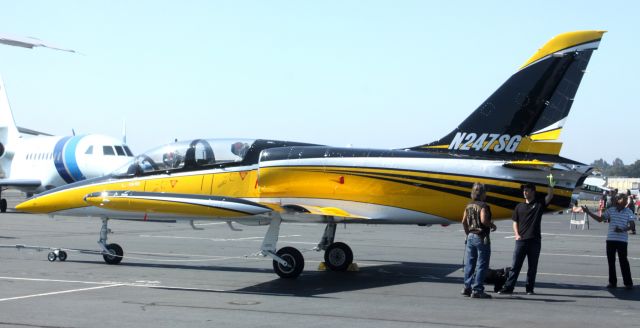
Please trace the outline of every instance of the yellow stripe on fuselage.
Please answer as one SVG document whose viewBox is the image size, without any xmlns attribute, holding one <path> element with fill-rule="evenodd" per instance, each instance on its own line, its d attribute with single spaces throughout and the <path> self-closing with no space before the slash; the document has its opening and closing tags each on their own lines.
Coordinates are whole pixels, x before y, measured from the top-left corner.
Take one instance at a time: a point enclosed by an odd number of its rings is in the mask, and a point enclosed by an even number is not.
<svg viewBox="0 0 640 328">
<path fill-rule="evenodd" d="M 381 168 L 304 166 L 287 166 L 285 167 L 264 167 L 260 169 L 259 180 L 257 170 L 238 172 L 220 172 L 182 176 L 175 175 L 152 178 L 139 178 L 127 182 L 117 181 L 68 189 L 33 198 L 23 204 L 35 213 L 49 213 L 89 206 L 82 200 L 86 195 L 97 192 L 122 190 L 195 194 L 249 198 L 259 202 L 260 198 L 271 199 L 286 198 L 348 201 L 386 206 L 416 211 L 441 217 L 454 221 L 460 220 L 462 211 L 468 202 L 471 186 L 475 181 L 489 185 L 488 197 L 493 197 L 499 203 L 503 203 L 509 205 L 504 207 L 493 203 L 492 210 L 495 218 L 509 218 L 514 205 L 523 200 L 519 191 L 519 182 L 497 179 Z M 566 197 L 571 197 L 571 190 L 556 189 L 554 194 Z M 277 204 L 264 204 L 278 211 L 283 211 Z M 163 207 L 162 212 L 172 213 L 170 209 Z"/>
</svg>

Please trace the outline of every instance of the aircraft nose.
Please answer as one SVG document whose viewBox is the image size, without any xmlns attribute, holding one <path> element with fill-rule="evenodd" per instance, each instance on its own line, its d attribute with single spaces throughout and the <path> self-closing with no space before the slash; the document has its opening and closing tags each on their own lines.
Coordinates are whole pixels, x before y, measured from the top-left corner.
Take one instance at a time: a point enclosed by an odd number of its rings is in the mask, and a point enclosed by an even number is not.
<svg viewBox="0 0 640 328">
<path fill-rule="evenodd" d="M 40 197 L 33 197 L 21 203 L 16 206 L 16 210 L 21 212 L 32 213 L 43 213 L 41 204 L 39 200 Z"/>
<path fill-rule="evenodd" d="M 70 204 L 70 200 L 62 195 L 58 195 L 58 193 L 46 194 L 48 195 L 36 196 L 31 198 L 21 203 L 16 206 L 16 210 L 23 212 L 37 214 L 51 213 L 62 210 L 75 207 Z"/>
</svg>

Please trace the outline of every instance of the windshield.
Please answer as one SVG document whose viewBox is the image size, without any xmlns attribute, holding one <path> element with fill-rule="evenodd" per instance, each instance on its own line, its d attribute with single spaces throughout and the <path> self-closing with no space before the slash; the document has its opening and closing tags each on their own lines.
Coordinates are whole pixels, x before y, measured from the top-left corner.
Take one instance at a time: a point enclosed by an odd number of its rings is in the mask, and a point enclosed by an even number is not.
<svg viewBox="0 0 640 328">
<path fill-rule="evenodd" d="M 196 140 L 181 141 L 164 145 L 153 149 L 135 157 L 130 163 L 113 172 L 113 175 L 120 176 L 140 175 L 151 172 L 195 168 L 217 164 L 238 162 L 242 161 L 255 140 L 245 139 L 194 139 Z"/>
</svg>

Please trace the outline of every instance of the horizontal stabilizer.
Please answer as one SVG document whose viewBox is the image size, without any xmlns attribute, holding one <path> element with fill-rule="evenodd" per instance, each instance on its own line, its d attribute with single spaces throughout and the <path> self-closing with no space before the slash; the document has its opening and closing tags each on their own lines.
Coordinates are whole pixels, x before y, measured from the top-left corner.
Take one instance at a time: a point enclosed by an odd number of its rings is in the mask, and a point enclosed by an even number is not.
<svg viewBox="0 0 640 328">
<path fill-rule="evenodd" d="M 39 135 L 46 136 L 52 136 L 54 135 L 43 132 L 26 128 L 18 126 L 18 128 L 17 126 L 18 132 L 25 134 L 37 136 Z"/>
<path fill-rule="evenodd" d="M 182 215 L 186 217 L 214 217 L 229 218 L 244 217 L 262 214 L 273 211 L 269 208 L 257 203 L 237 198 L 224 197 L 189 194 L 121 191 L 96 192 L 85 196 L 84 201 L 89 205 L 114 211 L 137 212 Z"/>
<path fill-rule="evenodd" d="M 505 167 L 509 167 L 519 169 L 543 169 L 552 168 L 554 165 L 554 163 L 541 161 L 537 160 L 519 160 L 515 161 L 509 161 L 502 165 Z"/>
</svg>

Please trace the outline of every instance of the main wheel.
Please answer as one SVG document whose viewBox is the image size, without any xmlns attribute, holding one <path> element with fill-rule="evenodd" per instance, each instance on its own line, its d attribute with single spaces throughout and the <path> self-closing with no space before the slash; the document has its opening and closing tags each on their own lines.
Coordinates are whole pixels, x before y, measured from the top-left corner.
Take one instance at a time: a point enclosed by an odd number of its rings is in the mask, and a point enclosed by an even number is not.
<svg viewBox="0 0 640 328">
<path fill-rule="evenodd" d="M 108 244 L 106 247 L 109 252 L 109 254 L 103 254 L 104 261 L 108 264 L 114 264 L 112 265 L 119 264 L 122 260 L 123 254 L 123 250 L 118 244 L 112 243 L 114 244 Z"/>
<path fill-rule="evenodd" d="M 284 247 L 278 250 L 276 254 L 287 262 L 288 266 L 286 267 L 274 260 L 273 265 L 274 271 L 282 278 L 294 278 L 298 277 L 304 268 L 304 258 L 302 254 L 295 248 L 291 247 Z"/>
<path fill-rule="evenodd" d="M 325 263 L 328 268 L 333 271 L 346 271 L 353 261 L 353 252 L 347 244 L 340 242 L 335 242 L 328 246 L 326 250 L 324 255 Z"/>
<path fill-rule="evenodd" d="M 64 251 L 59 251 L 58 253 L 58 257 L 59 261 L 66 261 L 67 257 L 67 253 Z"/>
<path fill-rule="evenodd" d="M 1 213 L 5 213 L 7 209 L 7 200 L 3 198 L 4 199 L 0 199 L 0 211 Z"/>
<path fill-rule="evenodd" d="M 49 252 L 47 258 L 50 262 L 54 262 L 56 260 L 57 256 L 54 252 Z"/>
</svg>

